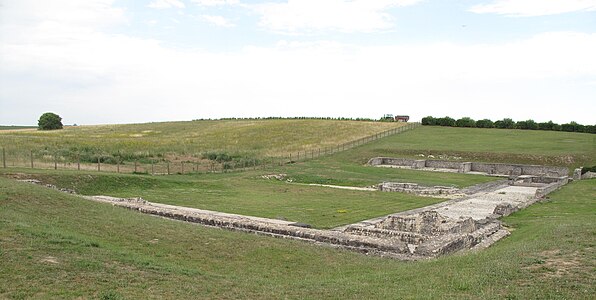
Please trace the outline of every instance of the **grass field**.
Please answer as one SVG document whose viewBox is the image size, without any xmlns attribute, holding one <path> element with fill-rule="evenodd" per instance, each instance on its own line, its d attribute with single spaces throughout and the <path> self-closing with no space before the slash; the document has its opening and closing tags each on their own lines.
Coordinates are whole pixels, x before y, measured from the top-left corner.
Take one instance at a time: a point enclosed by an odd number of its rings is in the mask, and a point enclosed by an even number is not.
<svg viewBox="0 0 596 300">
<path fill-rule="evenodd" d="M 401 211 L 420 207 L 442 201 L 441 199 L 419 197 L 407 194 L 344 190 L 296 184 L 261 178 L 263 171 L 254 171 L 230 174 L 187 175 L 167 176 L 125 175 L 98 173 L 81 174 L 73 171 L 38 171 L 28 175 L 18 175 L 18 177 L 35 178 L 44 182 L 71 189 L 85 195 L 106 195 L 120 197 L 141 197 L 149 201 L 239 214 L 282 219 L 310 224 L 317 228 L 331 228 Z M 429 180 L 440 181 L 440 173 L 428 173 Z M 14 177 L 15 170 L 6 173 L 0 169 L 0 176 Z M 470 176 L 474 180 L 487 180 L 482 176 Z M 454 181 L 461 182 L 460 177 L 455 177 Z"/>
<path fill-rule="evenodd" d="M 40 298 L 94 298 L 98 299 L 195 298 L 269 298 L 401 299 L 406 298 L 433 299 L 591 299 L 596 292 L 596 257 L 594 253 L 596 230 L 596 180 L 573 183 L 554 193 L 546 203 L 536 204 L 503 220 L 514 231 L 510 237 L 479 253 L 450 256 L 428 261 L 408 262 L 372 257 L 299 242 L 226 231 L 158 218 L 103 204 L 91 202 L 40 187 L 0 177 L 0 298 L 17 299 Z"/>
<path fill-rule="evenodd" d="M 331 158 L 340 163 L 350 162 L 363 164 L 369 158 L 378 156 L 413 157 L 422 154 L 426 156 L 433 155 L 437 159 L 441 156 L 446 156 L 449 160 L 458 157 L 466 161 L 477 161 L 557 165 L 571 167 L 596 165 L 596 134 L 543 131 L 465 128 L 423 126 L 411 131 L 405 132 L 399 135 L 390 136 L 358 148 L 354 151 L 344 152 Z"/>
<path fill-rule="evenodd" d="M 573 133 L 426 127 L 416 129 L 321 158 L 238 173 L 202 174 L 159 176 L 14 168 L 0 169 L 0 298 L 18 299 L 35 298 L 87 298 L 110 299 L 163 298 L 293 298 L 390 299 L 410 298 L 433 299 L 590 299 L 595 292 L 596 180 L 575 182 L 552 194 L 547 202 L 537 204 L 503 219 L 513 234 L 482 252 L 457 255 L 422 262 L 406 262 L 367 256 L 320 246 L 215 229 L 143 215 L 108 205 L 91 202 L 41 187 L 14 181 L 5 177 L 35 178 L 88 195 L 100 194 L 125 197 L 142 197 L 151 201 L 308 223 L 318 228 L 329 228 L 433 203 L 441 200 L 401 194 L 342 190 L 303 185 L 309 183 L 364 187 L 386 181 L 404 181 L 430 185 L 449 185 L 464 187 L 493 180 L 485 176 L 377 168 L 364 165 L 373 156 L 415 157 L 420 154 L 483 161 L 551 164 L 571 167 L 596 164 L 594 135 Z M 66 130 L 51 138 L 35 131 L 22 135 L 0 135 L 1 141 L 41 143 L 62 140 L 74 147 L 91 144 L 132 143 L 129 148 L 148 146 L 154 138 L 156 149 L 170 145 L 177 151 L 188 151 L 169 137 L 189 135 L 178 131 L 191 122 L 158 137 L 130 137 L 148 130 L 151 124 L 125 125 L 112 133 L 107 127 L 96 131 L 99 136 L 79 140 L 62 137 Z M 309 147 L 322 147 L 324 133 L 306 130 L 293 141 L 277 141 L 282 149 L 299 149 L 309 139 Z M 233 145 L 230 132 L 238 131 L 238 123 L 212 125 L 222 130 L 210 137 L 223 145 Z M 237 149 L 244 147 L 255 153 L 266 153 L 261 149 L 250 149 L 250 143 L 262 143 L 271 134 L 263 131 L 241 141 L 246 133 L 238 135 Z M 318 128 L 334 132 L 347 121 L 323 121 Z M 294 183 L 263 179 L 260 175 L 285 173 Z M 357 136 L 366 129 L 353 129 L 352 138 Z M 354 126 L 370 126 L 368 122 L 356 122 Z M 299 123 L 291 131 L 302 132 Z M 259 125 L 246 125 L 259 132 Z M 313 129 L 313 122 L 301 124 Z"/>
<path fill-rule="evenodd" d="M 57 154 L 73 159 L 77 153 L 83 153 L 88 155 L 119 156 L 125 159 L 144 159 L 183 158 L 189 160 L 200 158 L 206 153 L 213 152 L 257 158 L 286 155 L 291 152 L 301 151 L 335 146 L 405 125 L 402 123 L 353 121 L 281 119 L 277 120 L 226 120 L 154 123 L 117 125 L 81 126 L 67 127 L 63 130 L 49 131 L 26 130 L 22 131 L 0 131 L 0 147 L 6 148 L 9 154 L 27 157 L 32 149 L 38 157 Z"/>
<path fill-rule="evenodd" d="M 14 130 L 31 129 L 35 129 L 38 127 L 34 126 L 8 126 L 0 125 L 0 131 L 5 130 Z"/>
</svg>

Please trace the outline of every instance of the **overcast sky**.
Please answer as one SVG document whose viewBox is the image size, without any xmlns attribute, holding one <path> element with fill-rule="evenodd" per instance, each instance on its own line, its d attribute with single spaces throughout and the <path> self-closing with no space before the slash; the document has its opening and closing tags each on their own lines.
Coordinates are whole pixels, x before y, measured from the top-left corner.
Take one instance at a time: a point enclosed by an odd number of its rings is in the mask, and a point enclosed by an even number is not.
<svg viewBox="0 0 596 300">
<path fill-rule="evenodd" d="M 282 1 L 200 0 L 0 0 L 0 125 L 35 125 L 42 112 L 52 111 L 62 116 L 65 124 L 105 124 L 230 117 L 307 116 L 380 118 L 384 113 L 407 114 L 417 121 L 426 115 L 500 119 L 507 117 L 519 120 L 596 123 L 596 0 L 296 0 Z"/>
</svg>

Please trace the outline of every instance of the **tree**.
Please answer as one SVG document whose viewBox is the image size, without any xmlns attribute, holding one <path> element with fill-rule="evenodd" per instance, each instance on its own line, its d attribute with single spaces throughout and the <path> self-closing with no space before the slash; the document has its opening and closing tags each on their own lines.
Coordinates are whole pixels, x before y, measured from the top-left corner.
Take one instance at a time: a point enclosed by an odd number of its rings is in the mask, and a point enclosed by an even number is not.
<svg viewBox="0 0 596 300">
<path fill-rule="evenodd" d="M 476 121 L 468 117 L 464 117 L 462 118 L 457 120 L 456 122 L 456 126 L 459 127 L 476 127 Z"/>
<path fill-rule="evenodd" d="M 481 128 L 493 128 L 495 127 L 493 122 L 489 119 L 484 119 L 476 121 L 476 127 Z"/>
<path fill-rule="evenodd" d="M 38 130 L 51 130 L 62 129 L 63 127 L 62 121 L 61 123 L 62 118 L 56 114 L 54 113 L 48 112 L 43 114 L 42 114 L 38 121 Z"/>
<path fill-rule="evenodd" d="M 437 119 L 431 116 L 427 116 L 427 117 L 422 118 L 422 125 L 427 125 L 432 126 L 437 125 Z"/>
<path fill-rule="evenodd" d="M 571 132 L 582 132 L 584 128 L 583 128 L 584 126 L 579 124 L 576 122 L 572 121 L 572 122 L 564 124 L 561 125 L 562 129 L 562 131 Z"/>
<path fill-rule="evenodd" d="M 507 129 L 511 129 L 515 128 L 515 123 L 512 119 L 508 118 L 505 118 L 505 119 L 498 121 L 495 122 L 495 126 L 496 128 Z"/>
<path fill-rule="evenodd" d="M 455 127 L 456 125 L 456 123 L 454 119 L 447 116 L 443 118 L 440 118 L 436 119 L 438 125 L 443 126 L 448 126 Z"/>
</svg>

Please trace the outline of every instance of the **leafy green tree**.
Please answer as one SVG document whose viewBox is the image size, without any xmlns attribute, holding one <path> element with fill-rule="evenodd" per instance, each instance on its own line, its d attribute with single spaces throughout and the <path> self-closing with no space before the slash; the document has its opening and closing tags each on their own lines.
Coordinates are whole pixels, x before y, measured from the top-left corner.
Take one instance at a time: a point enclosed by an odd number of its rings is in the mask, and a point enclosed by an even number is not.
<svg viewBox="0 0 596 300">
<path fill-rule="evenodd" d="M 562 124 L 561 127 L 562 127 L 562 131 L 571 132 L 583 132 L 584 130 L 584 126 L 573 121 L 571 122 L 566 124 Z"/>
<path fill-rule="evenodd" d="M 512 119 L 508 118 L 504 118 L 503 120 L 497 121 L 495 122 L 495 126 L 496 128 L 507 129 L 511 129 L 515 128 L 515 123 Z"/>
<path fill-rule="evenodd" d="M 62 119 L 59 115 L 58 115 L 54 113 L 48 112 L 43 114 L 42 114 L 38 121 L 38 130 L 52 130 L 61 129 L 63 128 Z"/>
<path fill-rule="evenodd" d="M 494 128 L 495 126 L 493 122 L 489 119 L 484 119 L 476 121 L 476 127 L 481 128 Z"/>
<path fill-rule="evenodd" d="M 437 119 L 431 116 L 427 116 L 427 117 L 422 118 L 422 125 L 427 125 L 432 126 L 437 125 Z"/>
<path fill-rule="evenodd" d="M 436 119 L 438 125 L 443 126 L 448 126 L 455 127 L 456 125 L 456 123 L 455 119 L 451 118 L 447 116 L 443 118 L 440 118 Z"/>
<path fill-rule="evenodd" d="M 558 124 L 552 122 L 552 120 L 548 122 L 546 122 L 538 123 L 538 129 L 541 130 L 556 130 Z"/>
<path fill-rule="evenodd" d="M 476 121 L 468 117 L 464 117 L 462 118 L 457 120 L 456 122 L 456 126 L 459 127 L 476 127 Z"/>
</svg>

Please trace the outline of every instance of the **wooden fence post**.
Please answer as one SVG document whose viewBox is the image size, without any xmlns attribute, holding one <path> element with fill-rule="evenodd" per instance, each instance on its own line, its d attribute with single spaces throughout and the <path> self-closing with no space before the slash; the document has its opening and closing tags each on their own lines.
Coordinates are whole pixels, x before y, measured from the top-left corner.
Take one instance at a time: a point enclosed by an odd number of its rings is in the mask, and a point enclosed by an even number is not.
<svg viewBox="0 0 596 300">
<path fill-rule="evenodd" d="M 134 166 L 134 173 L 137 173 L 138 167 L 138 163 L 135 159 Z"/>
<path fill-rule="evenodd" d="M 5 148 L 2 148 L 2 154 L 3 168 L 6 168 L 6 157 Z"/>
<path fill-rule="evenodd" d="M 101 170 L 101 163 L 99 155 L 97 159 L 98 167 L 98 172 L 102 171 Z"/>
<path fill-rule="evenodd" d="M 30 160 L 32 170 L 34 168 L 33 155 L 33 150 L 30 150 Z"/>
<path fill-rule="evenodd" d="M 57 170 L 57 157 L 55 153 L 54 154 L 54 169 Z"/>
<path fill-rule="evenodd" d="M 184 163 L 182 160 L 181 165 L 181 174 L 184 174 Z"/>
<path fill-rule="evenodd" d="M 154 162 L 155 161 L 151 160 L 151 175 L 154 175 Z"/>
<path fill-rule="evenodd" d="M 167 164 L 167 175 L 170 175 L 170 166 L 168 161 Z"/>
</svg>

